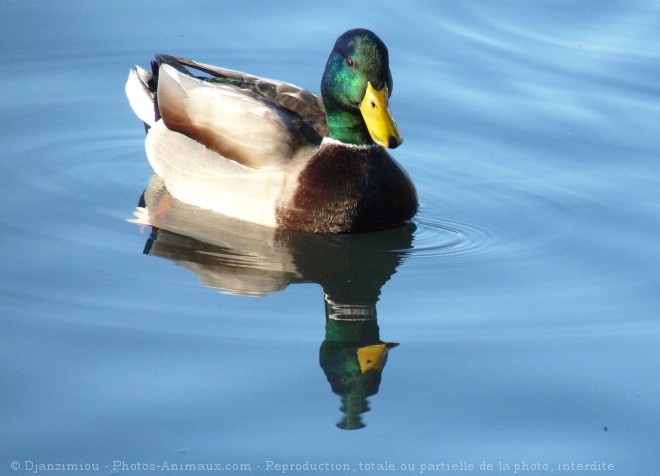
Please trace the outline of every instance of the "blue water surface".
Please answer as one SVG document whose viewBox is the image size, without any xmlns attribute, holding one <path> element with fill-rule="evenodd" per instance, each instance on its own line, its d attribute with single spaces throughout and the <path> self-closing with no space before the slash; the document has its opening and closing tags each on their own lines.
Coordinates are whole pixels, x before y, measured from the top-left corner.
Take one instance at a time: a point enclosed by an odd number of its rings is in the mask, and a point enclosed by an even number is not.
<svg viewBox="0 0 660 476">
<path fill-rule="evenodd" d="M 660 246 L 660 134 L 660 6 L 653 1 L 287 2 L 46 2 L 6 0 L 1 4 L 0 116 L 0 307 L 1 401 L 0 474 L 22 474 L 72 464 L 63 474 L 154 474 L 189 473 L 248 472 L 255 474 L 353 473 L 358 474 L 576 474 L 657 475 L 660 440 Z M 132 64 L 147 65 L 155 53 L 167 53 L 287 81 L 317 92 L 326 58 L 338 34 L 357 26 L 373 29 L 389 46 L 394 83 L 392 109 L 406 142 L 392 153 L 416 182 L 422 208 L 412 224 L 397 230 L 361 236 L 325 237 L 289 236 L 200 215 L 182 205 L 153 227 L 129 222 L 144 190 L 150 212 L 168 195 L 151 175 L 144 151 L 144 130 L 125 100 L 124 83 Z M 364 355 L 383 356 L 370 371 L 362 371 Z"/>
</svg>

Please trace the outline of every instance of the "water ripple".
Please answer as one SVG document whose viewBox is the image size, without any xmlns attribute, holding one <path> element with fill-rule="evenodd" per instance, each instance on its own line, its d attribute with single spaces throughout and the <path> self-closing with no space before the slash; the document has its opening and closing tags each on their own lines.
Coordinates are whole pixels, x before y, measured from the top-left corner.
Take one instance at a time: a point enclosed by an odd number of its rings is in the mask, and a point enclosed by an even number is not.
<svg viewBox="0 0 660 476">
<path fill-rule="evenodd" d="M 504 231 L 486 225 L 482 223 L 473 223 L 465 221 L 428 217 L 423 214 L 415 220 L 417 227 L 413 248 L 405 251 L 409 258 L 429 261 L 440 259 L 448 259 L 466 257 L 496 252 L 503 244 Z"/>
</svg>

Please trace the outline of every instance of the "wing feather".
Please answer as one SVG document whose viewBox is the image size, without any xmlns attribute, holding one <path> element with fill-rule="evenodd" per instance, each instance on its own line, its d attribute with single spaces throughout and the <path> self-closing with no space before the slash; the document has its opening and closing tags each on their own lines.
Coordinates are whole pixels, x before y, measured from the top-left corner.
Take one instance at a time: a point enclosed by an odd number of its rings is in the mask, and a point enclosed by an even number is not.
<svg viewBox="0 0 660 476">
<path fill-rule="evenodd" d="M 277 106 L 285 109 L 297 115 L 309 124 L 320 137 L 324 137 L 327 133 L 327 125 L 324 106 L 321 97 L 295 85 L 286 82 L 259 77 L 242 72 L 210 65 L 179 57 L 166 57 L 160 56 L 188 67 L 196 69 L 212 76 L 219 81 L 229 81 L 233 84 L 240 84 L 242 88 L 250 90 Z"/>
<path fill-rule="evenodd" d="M 157 98 L 160 114 L 165 124 L 170 130 L 182 133 L 221 155 L 244 165 L 256 168 L 283 166 L 302 148 L 321 140 L 305 129 L 306 125 L 286 110 L 274 107 L 254 93 L 248 94 L 229 85 L 212 83 L 186 75 L 164 63 L 159 69 Z"/>
<path fill-rule="evenodd" d="M 180 201 L 227 215 L 270 226 L 275 226 L 275 205 L 281 191 L 284 175 L 282 169 L 259 170 L 225 159 L 203 145 L 179 133 L 171 131 L 162 121 L 157 121 L 147 135 L 146 144 L 147 157 L 157 175 L 161 176 L 171 194 Z"/>
</svg>

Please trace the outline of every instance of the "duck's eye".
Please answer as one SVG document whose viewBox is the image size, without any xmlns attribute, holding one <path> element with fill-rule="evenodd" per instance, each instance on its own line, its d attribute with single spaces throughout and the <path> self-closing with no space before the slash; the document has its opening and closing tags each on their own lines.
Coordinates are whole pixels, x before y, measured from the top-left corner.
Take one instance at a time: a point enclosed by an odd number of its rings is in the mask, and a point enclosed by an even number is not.
<svg viewBox="0 0 660 476">
<path fill-rule="evenodd" d="M 347 66 L 352 67 L 354 66 L 354 62 L 352 58 L 350 57 L 346 57 L 345 61 L 347 65 Z"/>
</svg>

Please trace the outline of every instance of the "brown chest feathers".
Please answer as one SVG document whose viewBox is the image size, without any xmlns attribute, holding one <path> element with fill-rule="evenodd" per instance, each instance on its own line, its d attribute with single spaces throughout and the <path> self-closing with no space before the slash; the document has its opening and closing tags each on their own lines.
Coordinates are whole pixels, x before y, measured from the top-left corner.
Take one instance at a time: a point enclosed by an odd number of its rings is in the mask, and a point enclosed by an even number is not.
<svg viewBox="0 0 660 476">
<path fill-rule="evenodd" d="M 416 213 L 418 205 L 416 191 L 407 173 L 381 147 L 349 148 L 333 144 L 324 144 L 298 176 L 295 192 L 277 208 L 276 213 L 278 226 L 285 229 L 317 233 L 332 232 L 366 232 L 397 226 L 412 218 Z"/>
</svg>

